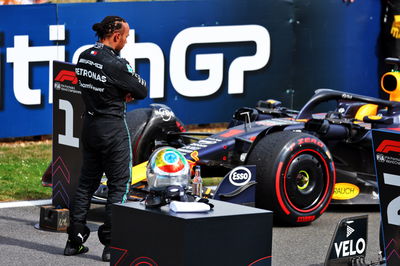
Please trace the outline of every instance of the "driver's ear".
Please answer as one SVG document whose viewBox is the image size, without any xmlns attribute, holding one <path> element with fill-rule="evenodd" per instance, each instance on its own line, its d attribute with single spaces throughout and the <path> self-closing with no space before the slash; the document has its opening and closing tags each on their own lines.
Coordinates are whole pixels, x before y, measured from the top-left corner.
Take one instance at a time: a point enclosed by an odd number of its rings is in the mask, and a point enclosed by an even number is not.
<svg viewBox="0 0 400 266">
<path fill-rule="evenodd" d="M 114 39 L 113 37 L 114 42 L 118 42 L 119 36 L 119 34 L 114 34 Z"/>
</svg>

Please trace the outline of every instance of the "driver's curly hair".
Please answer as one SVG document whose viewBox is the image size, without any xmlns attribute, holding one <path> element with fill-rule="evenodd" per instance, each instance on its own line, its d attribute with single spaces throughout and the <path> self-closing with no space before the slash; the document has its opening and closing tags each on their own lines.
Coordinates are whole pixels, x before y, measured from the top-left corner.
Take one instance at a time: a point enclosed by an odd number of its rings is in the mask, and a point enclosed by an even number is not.
<svg viewBox="0 0 400 266">
<path fill-rule="evenodd" d="M 127 22 L 122 18 L 118 16 L 107 16 L 101 22 L 93 24 L 92 29 L 96 32 L 96 36 L 98 36 L 100 40 L 104 39 L 108 37 L 116 31 L 121 29 L 122 27 L 122 23 Z"/>
</svg>

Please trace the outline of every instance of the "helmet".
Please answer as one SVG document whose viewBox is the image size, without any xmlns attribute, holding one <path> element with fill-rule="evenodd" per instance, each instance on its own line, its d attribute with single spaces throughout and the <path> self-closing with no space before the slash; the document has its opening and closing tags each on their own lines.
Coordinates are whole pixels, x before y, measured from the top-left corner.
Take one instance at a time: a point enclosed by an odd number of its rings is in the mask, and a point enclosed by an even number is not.
<svg viewBox="0 0 400 266">
<path fill-rule="evenodd" d="M 170 147 L 162 147 L 153 152 L 153 153 L 150 157 L 147 167 L 147 171 L 146 171 L 148 183 L 150 190 L 163 190 L 169 186 L 180 186 L 185 189 L 188 185 L 190 177 L 190 168 L 189 164 L 186 159 L 177 149 Z"/>
</svg>

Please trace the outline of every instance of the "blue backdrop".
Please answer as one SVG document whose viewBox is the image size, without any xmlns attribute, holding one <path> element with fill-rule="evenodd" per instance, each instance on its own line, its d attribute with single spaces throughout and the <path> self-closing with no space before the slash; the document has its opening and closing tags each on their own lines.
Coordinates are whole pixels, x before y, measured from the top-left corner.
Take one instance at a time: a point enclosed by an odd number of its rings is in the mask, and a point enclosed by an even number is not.
<svg viewBox="0 0 400 266">
<path fill-rule="evenodd" d="M 135 33 L 130 36 L 136 45 L 159 53 L 148 53 L 153 59 L 142 58 L 134 61 L 135 68 L 149 83 L 151 91 L 155 92 L 155 81 L 162 85 L 163 97 L 151 98 L 129 105 L 129 109 L 146 106 L 153 102 L 168 104 L 185 124 L 217 122 L 228 121 L 236 107 L 252 106 L 260 99 L 274 98 L 299 109 L 316 89 L 323 87 L 377 96 L 379 91 L 376 48 L 380 24 L 380 1 L 368 0 L 346 5 L 340 0 L 278 0 L 215 0 L 211 1 L 180 1 L 68 4 L 51 4 L 24 6 L 0 6 L 0 138 L 51 134 L 51 95 L 49 91 L 49 60 L 63 58 L 70 63 L 78 48 L 96 42 L 91 26 L 107 15 L 118 15 L 126 18 Z M 171 46 L 179 47 L 173 41 L 189 39 L 186 52 L 180 54 L 186 58 L 172 58 L 184 62 L 183 71 L 189 81 L 207 81 L 213 74 L 222 81 L 211 94 L 203 96 L 190 96 L 179 93 L 184 90 L 199 94 L 208 87 L 191 88 L 190 86 L 178 88 L 177 83 L 170 80 L 178 68 L 171 69 Z M 269 50 L 269 56 L 263 55 L 265 64 L 244 72 L 243 92 L 230 94 L 231 85 L 228 81 L 229 72 L 235 60 L 241 57 L 253 57 L 262 50 Z M 196 70 L 196 64 L 200 62 L 196 55 L 210 55 L 223 54 L 223 67 L 212 70 Z M 199 34 L 189 34 L 186 30 L 193 27 L 201 33 L 220 26 L 230 26 L 234 34 L 206 34 L 204 38 Z M 233 26 L 251 25 L 264 28 L 267 33 L 245 36 L 244 32 Z M 49 25 L 63 25 L 65 30 L 55 30 L 66 36 L 51 37 Z M 251 38 L 268 40 L 269 49 L 259 45 Z M 31 91 L 26 90 L 27 85 L 32 90 L 40 91 L 40 99 L 29 96 Z M 16 42 L 21 46 L 28 35 L 29 47 L 14 49 Z M 134 60 L 133 50 L 128 50 L 124 56 Z M 157 64 L 164 63 L 164 68 L 150 69 Z M 229 37 L 226 41 L 216 40 L 223 35 Z M 36 51 L 30 47 L 42 47 Z M 60 48 L 55 52 L 54 46 Z M 149 56 L 144 52 L 143 57 Z"/>
</svg>

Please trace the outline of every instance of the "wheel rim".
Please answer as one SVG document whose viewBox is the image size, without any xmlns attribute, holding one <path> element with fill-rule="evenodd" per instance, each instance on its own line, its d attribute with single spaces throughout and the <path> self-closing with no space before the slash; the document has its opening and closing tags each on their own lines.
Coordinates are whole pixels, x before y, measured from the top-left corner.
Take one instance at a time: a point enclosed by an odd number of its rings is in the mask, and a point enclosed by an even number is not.
<svg viewBox="0 0 400 266">
<path fill-rule="evenodd" d="M 285 196 L 287 201 L 292 208 L 300 212 L 310 212 L 318 208 L 324 201 L 328 192 L 329 176 L 329 171 L 328 166 L 321 154 L 314 150 L 303 150 L 293 156 L 287 165 L 284 175 L 284 185 L 283 187 Z"/>
<path fill-rule="evenodd" d="M 307 189 L 308 186 L 310 182 L 310 176 L 307 171 L 303 170 L 300 170 L 296 176 L 295 178 L 296 178 L 297 187 L 299 190 L 303 190 Z"/>
</svg>

